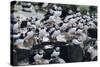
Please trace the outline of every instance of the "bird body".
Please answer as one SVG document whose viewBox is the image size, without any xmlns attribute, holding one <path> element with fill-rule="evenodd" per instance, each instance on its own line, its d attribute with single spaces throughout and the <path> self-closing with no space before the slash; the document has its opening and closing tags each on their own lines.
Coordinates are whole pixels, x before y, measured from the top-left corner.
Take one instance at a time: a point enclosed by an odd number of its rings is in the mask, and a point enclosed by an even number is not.
<svg viewBox="0 0 100 67">
<path fill-rule="evenodd" d="M 36 54 L 34 57 L 35 60 L 38 60 L 42 58 L 44 56 L 42 55 Z"/>
<path fill-rule="evenodd" d="M 33 31 L 29 31 L 28 33 L 27 31 L 27 37 L 26 35 L 25 40 L 30 39 L 33 35 L 34 34 Z"/>
<path fill-rule="evenodd" d="M 15 43 L 13 44 L 18 45 L 23 45 L 24 41 L 24 39 L 17 39 Z"/>
<path fill-rule="evenodd" d="M 61 34 L 60 30 L 55 30 L 51 36 L 52 38 L 56 38 L 57 36 Z"/>
<path fill-rule="evenodd" d="M 19 24 L 17 23 L 13 25 L 13 31 L 16 31 L 14 32 L 18 31 Z"/>
<path fill-rule="evenodd" d="M 61 53 L 54 50 L 52 54 L 50 55 L 53 56 L 58 57 L 60 54 Z"/>
<path fill-rule="evenodd" d="M 97 55 L 97 50 L 95 49 L 91 46 L 88 48 L 88 51 L 91 55 L 91 60 L 93 60 Z"/>
</svg>

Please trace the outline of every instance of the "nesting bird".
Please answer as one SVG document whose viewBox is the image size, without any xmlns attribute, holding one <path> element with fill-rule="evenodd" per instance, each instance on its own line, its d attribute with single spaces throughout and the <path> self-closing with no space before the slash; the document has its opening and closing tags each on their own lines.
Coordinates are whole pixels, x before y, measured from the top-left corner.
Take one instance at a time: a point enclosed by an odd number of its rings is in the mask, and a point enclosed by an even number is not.
<svg viewBox="0 0 100 67">
<path fill-rule="evenodd" d="M 33 35 L 34 34 L 33 30 L 29 28 L 27 32 L 26 33 L 27 37 L 26 35 L 25 40 L 30 39 Z"/>
<path fill-rule="evenodd" d="M 53 57 L 58 57 L 60 54 L 60 47 L 56 47 L 51 55 L 51 57 L 55 56 Z"/>
</svg>

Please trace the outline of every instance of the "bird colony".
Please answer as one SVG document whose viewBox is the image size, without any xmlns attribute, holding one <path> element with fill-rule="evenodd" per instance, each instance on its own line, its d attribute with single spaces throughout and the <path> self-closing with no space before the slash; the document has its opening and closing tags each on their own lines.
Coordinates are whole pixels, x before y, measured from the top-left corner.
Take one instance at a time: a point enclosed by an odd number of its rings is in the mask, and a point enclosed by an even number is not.
<svg viewBox="0 0 100 67">
<path fill-rule="evenodd" d="M 79 5 L 74 9 L 76 10 L 68 9 L 63 9 L 66 8 L 62 6 L 63 4 L 58 5 L 60 4 L 44 3 L 36 3 L 19 1 L 14 3 L 12 1 L 13 7 L 12 5 L 10 6 L 14 8 L 11 8 L 11 35 L 10 33 L 11 41 L 11 46 L 13 57 L 13 65 L 35 65 L 48 64 L 65 63 L 76 62 L 95 61 L 97 60 L 97 12 L 93 14 L 90 14 L 89 10 L 84 13 L 81 12 L 80 5 Z"/>
</svg>

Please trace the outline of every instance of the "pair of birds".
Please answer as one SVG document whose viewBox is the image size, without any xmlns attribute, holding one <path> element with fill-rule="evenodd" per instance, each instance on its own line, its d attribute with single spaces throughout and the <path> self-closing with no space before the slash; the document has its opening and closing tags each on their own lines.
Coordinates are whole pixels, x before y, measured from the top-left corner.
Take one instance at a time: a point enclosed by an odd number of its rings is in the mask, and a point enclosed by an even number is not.
<svg viewBox="0 0 100 67">
<path fill-rule="evenodd" d="M 47 53 L 49 49 L 53 50 L 53 52 L 49 55 L 51 56 L 50 60 L 42 58 L 44 57 L 44 55 L 45 51 L 43 49 L 39 50 L 39 53 L 38 51 L 34 57 L 33 57 L 36 63 L 36 61 L 41 61 L 42 59 L 42 64 L 49 64 L 49 62 L 53 60 L 53 57 L 57 57 L 56 58 L 60 55 L 60 47 L 56 47 L 55 49 L 51 49 L 54 48 L 50 45 L 45 45 L 44 49 L 47 50 Z M 61 60 L 60 57 L 59 59 Z"/>
<path fill-rule="evenodd" d="M 25 45 L 23 45 L 25 41 L 26 41 L 32 37 L 34 33 L 32 30 L 33 29 L 28 29 L 27 32 L 23 33 L 14 34 L 13 37 L 14 38 L 16 39 L 14 43 L 14 45 L 21 46 L 23 47 Z M 19 48 L 20 48 L 20 47 L 19 46 Z"/>
<path fill-rule="evenodd" d="M 45 36 L 47 39 L 50 35 L 51 38 L 55 38 L 62 33 L 60 32 L 62 31 L 55 29 L 54 27 L 49 30 L 48 29 L 48 33 L 46 28 L 44 28 L 39 30 L 39 38 L 41 39 L 42 37 L 42 40 Z"/>
</svg>

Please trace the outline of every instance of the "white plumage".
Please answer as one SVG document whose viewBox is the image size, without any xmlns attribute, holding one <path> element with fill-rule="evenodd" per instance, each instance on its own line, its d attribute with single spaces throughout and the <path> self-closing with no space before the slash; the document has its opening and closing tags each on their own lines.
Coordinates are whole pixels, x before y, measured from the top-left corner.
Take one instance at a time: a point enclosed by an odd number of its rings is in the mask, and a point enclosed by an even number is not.
<svg viewBox="0 0 100 67">
<path fill-rule="evenodd" d="M 47 37 L 43 37 L 43 42 L 48 42 L 49 40 L 49 38 Z"/>
<path fill-rule="evenodd" d="M 60 30 L 66 30 L 68 26 L 68 23 L 63 23 L 63 24 L 60 28 Z"/>
<path fill-rule="evenodd" d="M 83 28 L 83 24 L 79 22 L 78 26 L 79 28 Z"/>
<path fill-rule="evenodd" d="M 61 34 L 60 30 L 58 30 L 54 31 L 54 33 L 50 36 L 53 38 L 54 38 Z"/>
<path fill-rule="evenodd" d="M 36 54 L 34 57 L 35 60 L 38 60 L 42 58 L 44 56 L 42 55 Z"/>
<path fill-rule="evenodd" d="M 73 28 L 69 29 L 68 33 L 70 34 L 76 32 L 76 28 Z"/>
<path fill-rule="evenodd" d="M 80 11 L 80 8 L 77 8 L 77 11 Z"/>
<path fill-rule="evenodd" d="M 81 13 L 79 12 L 75 14 L 78 16 L 81 16 Z"/>
<path fill-rule="evenodd" d="M 84 29 L 86 30 L 90 28 L 89 27 L 88 25 L 84 25 Z"/>
<path fill-rule="evenodd" d="M 82 43 L 77 40 L 78 39 L 73 39 L 72 42 L 73 44 L 80 45 Z"/>
<path fill-rule="evenodd" d="M 91 21 L 87 23 L 91 26 L 88 27 L 92 28 L 96 28 L 96 25 Z"/>
<path fill-rule="evenodd" d="M 30 39 L 33 35 L 34 34 L 33 31 L 29 31 L 28 33 L 27 31 L 27 37 L 26 35 L 25 40 Z"/>
<path fill-rule="evenodd" d="M 45 49 L 49 49 L 54 47 L 51 45 L 47 45 L 43 48 Z"/>
<path fill-rule="evenodd" d="M 19 33 L 17 34 L 13 34 L 12 36 L 13 38 L 17 38 L 20 37 L 21 34 Z"/>
<path fill-rule="evenodd" d="M 79 33 L 83 33 L 83 30 L 79 29 L 75 32 Z"/>
<path fill-rule="evenodd" d="M 54 16 L 58 17 L 63 13 L 61 11 L 54 11 Z"/>
<path fill-rule="evenodd" d="M 70 14 L 74 12 L 71 10 L 68 11 L 69 15 Z"/>
<path fill-rule="evenodd" d="M 18 45 L 23 46 L 24 40 L 25 39 L 17 39 L 14 44 L 14 45 Z"/>
<path fill-rule="evenodd" d="M 56 37 L 57 41 L 62 42 L 66 42 L 65 36 L 60 34 L 61 35 L 59 35 Z"/>
<path fill-rule="evenodd" d="M 27 32 L 27 28 L 22 28 L 21 30 L 20 28 L 20 33 L 26 33 Z"/>
<path fill-rule="evenodd" d="M 46 59 L 44 59 L 43 62 L 43 64 L 49 64 L 50 61 Z"/>
<path fill-rule="evenodd" d="M 57 6 L 55 5 L 53 5 L 54 9 L 57 9 Z"/>
<path fill-rule="evenodd" d="M 50 33 L 56 29 L 54 27 L 50 29 L 49 32 Z"/>
<path fill-rule="evenodd" d="M 40 20 L 36 20 L 38 21 L 35 21 L 35 24 L 37 28 L 41 26 Z"/>
<path fill-rule="evenodd" d="M 54 56 L 57 57 L 60 55 L 60 50 L 59 52 L 60 48 L 58 47 L 57 46 L 51 55 L 52 58 Z M 57 51 L 56 52 L 56 50 L 57 50 Z"/>
<path fill-rule="evenodd" d="M 76 19 L 70 19 L 68 23 L 72 24 L 76 22 Z"/>
<path fill-rule="evenodd" d="M 40 54 L 37 53 L 34 57 L 33 57 L 35 61 L 40 60 L 42 59 L 44 51 L 42 50 L 39 51 Z"/>
<path fill-rule="evenodd" d="M 43 38 L 45 36 L 48 36 L 47 31 L 46 33 L 46 29 L 40 29 L 39 32 L 39 38 Z M 47 35 L 46 35 L 46 34 L 47 34 Z"/>
<path fill-rule="evenodd" d="M 92 55 L 91 56 L 92 61 L 97 55 L 97 50 L 95 49 L 91 46 L 88 48 L 88 52 Z"/>
<path fill-rule="evenodd" d="M 48 22 L 53 21 L 55 21 L 55 16 L 50 16 L 48 20 L 47 19 Z"/>
<path fill-rule="evenodd" d="M 70 20 L 68 19 L 73 17 L 73 15 L 69 15 L 65 17 L 64 22 L 65 22 L 69 21 Z"/>
<path fill-rule="evenodd" d="M 13 25 L 13 31 L 16 31 L 14 32 L 18 31 L 19 24 L 17 23 Z"/>
<path fill-rule="evenodd" d="M 30 27 L 31 25 L 31 23 L 29 22 L 27 22 L 27 26 Z"/>
<path fill-rule="evenodd" d="M 61 53 L 54 50 L 52 54 L 51 53 L 51 58 L 53 56 L 58 57 L 60 54 Z"/>
<path fill-rule="evenodd" d="M 36 29 L 36 25 L 35 24 L 31 24 L 31 28 Z"/>
<path fill-rule="evenodd" d="M 58 57 L 58 61 L 61 63 L 65 63 L 66 62 L 62 59 Z"/>
<path fill-rule="evenodd" d="M 48 3 L 45 3 L 41 6 L 43 7 L 47 7 L 48 5 Z"/>
<path fill-rule="evenodd" d="M 54 12 L 54 11 L 55 10 L 51 9 L 49 10 L 52 15 Z"/>
<path fill-rule="evenodd" d="M 58 7 L 58 10 L 62 10 L 62 8 L 60 7 Z"/>
</svg>

